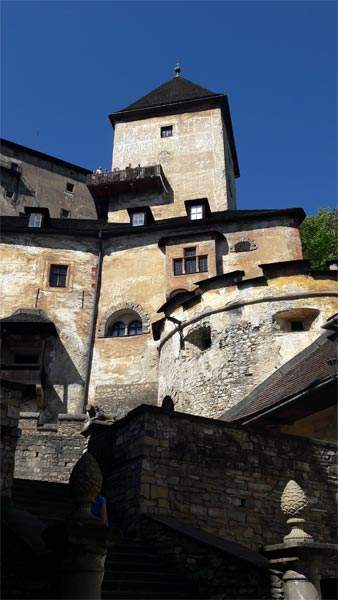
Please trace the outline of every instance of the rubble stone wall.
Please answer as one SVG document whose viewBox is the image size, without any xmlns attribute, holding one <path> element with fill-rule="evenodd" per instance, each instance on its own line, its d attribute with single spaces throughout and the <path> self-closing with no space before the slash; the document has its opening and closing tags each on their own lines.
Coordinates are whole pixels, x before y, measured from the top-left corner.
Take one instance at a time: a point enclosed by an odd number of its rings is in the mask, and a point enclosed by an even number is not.
<svg viewBox="0 0 338 600">
<path fill-rule="evenodd" d="M 172 315 L 181 322 L 180 329 L 171 323 L 167 323 L 160 346 L 159 385 L 159 401 L 167 394 L 174 398 L 176 409 L 205 416 L 218 417 L 225 411 L 238 403 L 271 374 L 310 344 L 323 333 L 322 326 L 338 309 L 336 281 L 318 281 L 306 276 L 273 279 L 261 287 L 249 286 L 240 290 L 235 286 L 223 287 L 204 292 L 200 302 L 190 307 L 177 309 Z M 274 316 L 281 311 L 314 310 L 319 312 L 309 329 L 297 332 L 283 331 Z M 201 331 L 206 328 L 210 331 L 210 346 L 204 349 L 194 343 Z M 324 295 L 318 295 L 321 289 Z"/>
</svg>

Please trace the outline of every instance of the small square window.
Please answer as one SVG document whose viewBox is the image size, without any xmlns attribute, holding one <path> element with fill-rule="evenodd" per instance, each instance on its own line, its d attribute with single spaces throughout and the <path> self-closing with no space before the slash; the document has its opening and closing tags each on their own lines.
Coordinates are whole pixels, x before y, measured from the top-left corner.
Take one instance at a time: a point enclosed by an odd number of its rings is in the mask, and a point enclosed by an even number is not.
<svg viewBox="0 0 338 600">
<path fill-rule="evenodd" d="M 70 182 L 67 182 L 66 185 L 65 191 L 72 194 L 74 191 L 74 184 Z"/>
<path fill-rule="evenodd" d="M 304 331 L 304 325 L 303 321 L 296 320 L 294 321 L 290 321 L 291 332 L 292 331 Z"/>
<path fill-rule="evenodd" d="M 169 126 L 165 126 L 161 127 L 161 138 L 165 138 L 170 137 L 173 135 L 173 126 L 171 125 Z"/>
<path fill-rule="evenodd" d="M 141 226 L 145 225 L 145 212 L 141 211 L 143 212 L 136 212 L 132 214 L 132 217 L 131 222 L 132 226 Z"/>
<path fill-rule="evenodd" d="M 28 226 L 34 228 L 40 228 L 42 224 L 43 216 L 41 213 L 31 213 L 29 217 L 29 221 Z"/>
<path fill-rule="evenodd" d="M 65 209 L 61 209 L 60 212 L 60 218 L 65 219 L 70 217 L 70 211 Z"/>
<path fill-rule="evenodd" d="M 194 220 L 203 219 L 204 215 L 204 209 L 203 205 L 194 205 L 190 207 L 190 220 Z"/>
<path fill-rule="evenodd" d="M 67 281 L 68 265 L 51 265 L 50 269 L 49 280 L 49 285 L 52 287 L 58 287 L 63 288 L 67 287 Z"/>
</svg>

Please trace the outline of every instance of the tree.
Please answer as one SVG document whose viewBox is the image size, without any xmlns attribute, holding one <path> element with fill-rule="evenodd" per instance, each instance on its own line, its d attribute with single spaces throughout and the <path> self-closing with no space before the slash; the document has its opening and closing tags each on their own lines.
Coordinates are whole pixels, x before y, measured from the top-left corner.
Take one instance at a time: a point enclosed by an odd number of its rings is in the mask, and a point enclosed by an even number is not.
<svg viewBox="0 0 338 600">
<path fill-rule="evenodd" d="M 310 260 L 312 268 L 320 269 L 327 268 L 326 261 L 336 259 L 338 254 L 338 209 L 320 208 L 316 215 L 306 217 L 300 228 L 301 237 L 303 246 L 304 259 Z"/>
</svg>

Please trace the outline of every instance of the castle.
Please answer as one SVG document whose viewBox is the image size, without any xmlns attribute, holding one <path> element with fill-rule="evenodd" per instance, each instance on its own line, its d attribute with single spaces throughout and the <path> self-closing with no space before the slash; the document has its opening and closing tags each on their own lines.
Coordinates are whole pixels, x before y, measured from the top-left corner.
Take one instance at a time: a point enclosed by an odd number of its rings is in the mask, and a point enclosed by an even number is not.
<svg viewBox="0 0 338 600">
<path fill-rule="evenodd" d="M 175 412 L 193 420 L 186 431 L 178 418 L 173 452 L 178 460 L 185 435 L 194 435 L 188 453 L 206 456 L 209 442 L 217 458 L 217 444 L 228 444 L 219 427 L 254 425 L 262 432 L 294 435 L 330 443 L 336 441 L 335 355 L 333 338 L 338 302 L 336 270 L 314 271 L 303 258 L 299 227 L 305 215 L 301 208 L 274 210 L 236 210 L 236 179 L 240 174 L 228 98 L 184 79 L 177 67 L 175 77 L 132 104 L 109 115 L 115 133 L 111 172 L 98 169 L 93 172 L 11 142 L 2 140 L 2 284 L 1 323 L 3 336 L 1 374 L 4 390 L 15 390 L 22 432 L 16 451 L 16 477 L 64 482 L 82 450 L 78 434 L 83 425 L 88 405 L 97 405 L 117 428 L 126 428 L 135 417 L 137 430 L 149 438 L 155 430 L 156 445 L 165 451 L 166 427 L 162 413 L 157 424 L 150 426 L 166 396 L 172 398 Z M 176 505 L 173 514 L 195 521 L 203 530 L 225 537 L 219 498 L 210 514 L 200 503 L 185 502 L 182 490 L 170 506 L 166 490 L 152 496 L 151 487 L 156 481 L 143 479 L 144 510 L 161 515 Z M 240 518 L 233 538 L 256 549 L 262 534 L 261 524 L 242 527 Z M 227 447 L 233 460 L 240 453 L 240 472 L 251 443 L 245 432 Z M 256 444 L 260 476 L 265 477 L 264 438 Z M 167 485 L 162 463 L 158 454 L 156 488 Z M 303 441 L 289 436 L 284 444 L 298 453 Z M 154 405 L 141 423 L 139 404 Z M 121 448 L 130 452 L 125 431 Z M 247 496 L 239 476 L 244 508 Z M 127 503 L 126 513 L 133 515 L 136 509 Z M 277 468 L 284 468 L 275 451 Z M 203 428 L 203 417 L 211 423 Z M 261 491 L 256 487 L 258 505 Z"/>
</svg>

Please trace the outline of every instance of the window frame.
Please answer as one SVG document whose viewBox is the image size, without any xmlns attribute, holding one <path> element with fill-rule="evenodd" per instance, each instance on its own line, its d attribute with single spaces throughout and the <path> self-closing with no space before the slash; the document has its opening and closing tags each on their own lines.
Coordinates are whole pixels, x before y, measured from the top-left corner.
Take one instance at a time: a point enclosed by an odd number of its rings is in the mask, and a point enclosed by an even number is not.
<svg viewBox="0 0 338 600">
<path fill-rule="evenodd" d="M 172 257 L 172 272 L 173 276 L 192 275 L 200 273 L 206 273 L 209 271 L 208 256 L 206 253 L 200 254 L 197 251 L 197 246 L 187 247 L 183 248 L 183 257 Z M 195 270 L 187 270 L 187 264 L 193 260 L 195 264 Z M 206 262 L 206 269 L 200 270 L 201 259 L 204 259 Z M 181 265 L 181 273 L 176 273 L 176 265 Z"/>
<path fill-rule="evenodd" d="M 75 190 L 75 184 L 73 182 L 67 181 L 66 180 L 66 184 L 65 188 L 64 193 L 69 195 L 73 195 Z M 67 187 L 69 186 L 67 185 L 72 186 L 72 190 L 68 190 Z"/>
<path fill-rule="evenodd" d="M 197 220 L 201 220 L 205 218 L 205 205 L 201 203 L 202 204 L 198 204 L 192 205 L 189 207 L 189 220 L 193 221 Z M 200 209 L 201 213 L 201 216 L 193 217 L 192 215 L 194 210 L 198 210 L 196 209 Z"/>
<path fill-rule="evenodd" d="M 54 262 L 49 264 L 48 277 L 48 286 L 50 289 L 63 290 L 68 289 L 69 285 L 70 264 L 60 263 L 56 263 Z M 61 285 L 52 285 L 51 282 L 52 272 L 53 268 L 58 268 L 60 267 L 65 267 L 66 269 L 66 274 L 65 285 L 59 286 Z"/>
<path fill-rule="evenodd" d="M 131 225 L 134 227 L 138 227 L 145 226 L 146 224 L 146 211 L 139 210 L 132 213 L 131 218 Z M 141 216 L 139 215 L 143 215 L 143 223 L 134 223 L 134 220 L 136 216 Z"/>
<path fill-rule="evenodd" d="M 165 139 L 171 137 L 173 137 L 173 125 L 166 125 L 160 127 L 160 135 L 161 139 Z M 169 133 L 169 135 L 166 134 Z"/>
<path fill-rule="evenodd" d="M 31 212 L 29 215 L 28 223 L 28 227 L 30 228 L 41 229 L 43 222 L 44 215 L 40 212 Z M 39 217 L 39 222 L 38 224 L 34 224 L 34 222 L 37 217 Z"/>
</svg>

